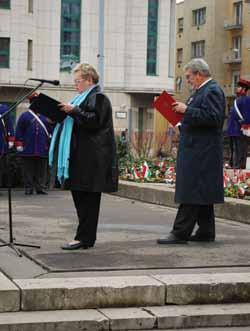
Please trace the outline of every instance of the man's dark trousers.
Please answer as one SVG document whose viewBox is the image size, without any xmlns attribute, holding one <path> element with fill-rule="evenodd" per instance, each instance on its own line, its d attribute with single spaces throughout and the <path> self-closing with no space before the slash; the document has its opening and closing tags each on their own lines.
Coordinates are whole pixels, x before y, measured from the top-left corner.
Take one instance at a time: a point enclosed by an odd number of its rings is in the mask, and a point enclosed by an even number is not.
<svg viewBox="0 0 250 331">
<path fill-rule="evenodd" d="M 176 237 L 184 240 L 188 240 L 192 233 L 196 223 L 199 225 L 198 229 L 195 235 L 200 238 L 204 239 L 215 239 L 215 228 L 214 205 L 204 205 L 184 204 L 180 204 L 174 223 L 172 232 Z"/>
<path fill-rule="evenodd" d="M 99 214 L 101 198 L 101 192 L 93 192 L 75 191 L 71 191 L 73 199 L 77 212 L 79 223 L 77 230 L 76 235 L 74 239 L 80 241 L 84 244 L 91 246 L 95 244 Z"/>
<path fill-rule="evenodd" d="M 47 166 L 47 162 L 48 164 L 47 158 L 35 157 L 24 157 L 22 158 L 23 166 L 23 172 L 25 189 L 29 189 L 33 190 L 35 187 L 36 191 L 40 191 L 46 188 Z"/>
</svg>

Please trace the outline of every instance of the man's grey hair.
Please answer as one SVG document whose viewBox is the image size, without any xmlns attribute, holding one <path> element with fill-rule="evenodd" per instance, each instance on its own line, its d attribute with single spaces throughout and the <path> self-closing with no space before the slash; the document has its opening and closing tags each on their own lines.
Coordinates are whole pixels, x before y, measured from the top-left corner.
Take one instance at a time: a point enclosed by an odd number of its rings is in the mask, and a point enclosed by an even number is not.
<svg viewBox="0 0 250 331">
<path fill-rule="evenodd" d="M 204 76 L 206 77 L 210 77 L 211 75 L 209 66 L 206 61 L 200 58 L 197 58 L 192 60 L 184 66 L 184 71 L 185 71 L 190 69 L 193 74 L 199 73 Z"/>
</svg>

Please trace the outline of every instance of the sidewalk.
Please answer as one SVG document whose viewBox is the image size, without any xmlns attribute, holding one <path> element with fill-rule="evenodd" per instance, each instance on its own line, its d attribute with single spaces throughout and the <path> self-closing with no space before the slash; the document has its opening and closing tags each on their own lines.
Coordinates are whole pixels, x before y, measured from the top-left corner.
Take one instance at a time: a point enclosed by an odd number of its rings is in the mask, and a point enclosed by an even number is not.
<svg viewBox="0 0 250 331">
<path fill-rule="evenodd" d="M 14 236 L 19 243 L 41 245 L 41 249 L 18 246 L 14 246 L 24 254 L 20 258 L 11 247 L 0 247 L 0 300 L 0 331 L 10 330 L 31 331 L 45 330 L 76 331 L 81 328 L 88 331 L 99 330 L 149 330 L 225 326 L 250 326 L 250 247 L 249 243 L 250 225 L 225 219 L 217 219 L 217 239 L 215 243 L 191 243 L 169 247 L 156 245 L 156 239 L 170 231 L 176 213 L 176 209 L 160 205 L 145 203 L 112 195 L 103 195 L 97 244 L 94 249 L 65 252 L 60 247 L 64 242 L 72 239 L 77 223 L 75 212 L 69 191 L 54 190 L 49 192 L 48 196 L 25 196 L 22 190 L 14 190 L 13 195 L 13 224 Z M 0 240 L 9 241 L 7 192 L 1 192 L 0 203 Z M 130 193 L 135 192 L 141 198 L 153 196 L 156 201 L 170 193 L 164 190 L 160 186 L 148 188 L 148 196 L 144 185 L 142 195 L 138 184 L 136 189 L 129 185 Z M 121 183 L 119 195 L 125 190 L 126 183 Z"/>
<path fill-rule="evenodd" d="M 176 208 L 177 206 L 174 202 L 174 185 L 160 184 L 140 183 L 125 181 L 120 181 L 119 190 L 117 195 L 146 202 L 148 203 L 152 203 Z M 225 198 L 225 203 L 221 204 L 215 205 L 215 213 L 216 217 L 245 223 L 250 224 L 250 201 L 239 199 L 229 198 Z"/>
<path fill-rule="evenodd" d="M 16 246 L 23 252 L 24 256 L 20 259 L 13 250 L 8 247 L 0 247 L 0 269 L 11 278 L 58 277 L 68 277 L 77 276 L 125 274 L 132 275 L 147 275 L 156 270 L 162 273 L 191 273 L 195 270 L 216 272 L 226 271 L 234 272 L 250 270 L 250 248 L 249 244 L 250 228 L 249 224 L 244 224 L 224 219 L 217 219 L 217 242 L 208 244 L 202 244 L 192 243 L 169 247 L 156 245 L 156 239 L 167 234 L 170 230 L 176 213 L 175 209 L 154 204 L 145 204 L 141 202 L 122 198 L 112 195 L 103 195 L 97 244 L 94 249 L 66 252 L 60 249 L 61 245 L 72 239 L 77 223 L 75 212 L 69 191 L 54 190 L 50 192 L 48 196 L 25 196 L 21 190 L 13 191 L 13 222 L 14 236 L 19 243 L 41 245 L 40 249 Z M 133 194 L 139 199 L 148 201 L 152 197 L 151 201 L 162 204 L 162 197 L 173 196 L 173 191 L 159 185 L 154 186 L 141 184 L 121 183 L 119 194 L 127 196 Z M 7 192 L 2 192 L 0 203 L 0 239 L 8 242 L 8 213 Z M 249 216 L 249 202 L 239 206 L 237 201 L 230 205 L 241 211 L 240 218 L 245 213 Z M 237 214 L 238 212 L 231 211 L 231 215 Z M 249 217 L 243 220 L 248 223 Z"/>
</svg>

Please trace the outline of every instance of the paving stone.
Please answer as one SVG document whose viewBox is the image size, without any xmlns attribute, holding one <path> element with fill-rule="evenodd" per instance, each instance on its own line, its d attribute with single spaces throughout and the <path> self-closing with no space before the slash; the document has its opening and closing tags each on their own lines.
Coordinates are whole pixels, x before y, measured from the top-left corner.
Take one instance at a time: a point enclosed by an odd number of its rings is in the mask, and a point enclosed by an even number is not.
<svg viewBox="0 0 250 331">
<path fill-rule="evenodd" d="M 250 326 L 250 304 L 225 304 L 219 305 L 200 305 L 178 306 L 149 307 L 147 307 L 144 309 L 157 317 L 157 327 L 160 329 L 176 329 L 187 328 L 210 327 L 233 326 Z"/>
<path fill-rule="evenodd" d="M 129 330 L 131 329 L 136 330 L 149 329 L 153 329 L 155 324 L 156 318 L 144 310 L 140 308 L 107 308 L 105 309 L 99 309 L 99 311 L 107 317 L 110 321 L 110 330 Z"/>
<path fill-rule="evenodd" d="M 17 311 L 20 309 L 20 292 L 17 286 L 12 283 L 4 274 L 0 272 L 0 312 Z"/>
<path fill-rule="evenodd" d="M 92 310 L 86 309 L 87 310 L 57 311 L 49 311 L 27 312 L 5 313 L 0 314 L 0 331 L 53 331 L 57 330 L 64 331 L 77 331 L 81 330 L 88 331 L 104 331 L 109 330 L 109 322 L 107 318 L 96 310 Z"/>
<path fill-rule="evenodd" d="M 149 305 L 164 305 L 165 299 L 165 286 L 160 282 L 148 276 L 128 276 L 126 277 L 108 277 L 86 278 L 70 278 L 28 279 L 15 280 L 22 292 L 21 301 L 22 310 L 41 310 L 64 309 L 102 308 L 107 307 L 131 307 Z"/>
<path fill-rule="evenodd" d="M 244 273 L 238 274 L 236 273 L 227 273 L 223 274 L 190 274 L 180 275 L 182 274 L 174 275 L 157 275 L 153 277 L 166 285 L 166 304 L 200 304 L 219 303 L 250 302 L 250 273 Z"/>
</svg>

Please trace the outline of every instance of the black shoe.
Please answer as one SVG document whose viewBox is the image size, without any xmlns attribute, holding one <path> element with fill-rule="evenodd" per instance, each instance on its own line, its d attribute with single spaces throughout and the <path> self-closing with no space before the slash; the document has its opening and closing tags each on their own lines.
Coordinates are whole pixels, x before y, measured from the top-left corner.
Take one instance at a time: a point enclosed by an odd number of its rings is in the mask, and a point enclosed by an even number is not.
<svg viewBox="0 0 250 331">
<path fill-rule="evenodd" d="M 215 240 L 215 238 L 208 238 L 196 235 L 192 235 L 188 240 L 190 241 L 199 242 L 214 242 Z"/>
<path fill-rule="evenodd" d="M 166 245 L 171 244 L 186 244 L 187 242 L 187 241 L 176 237 L 176 236 L 172 234 L 171 233 L 168 237 L 160 239 L 157 240 L 157 243 L 160 244 Z"/>
<path fill-rule="evenodd" d="M 83 249 L 87 249 L 91 247 L 93 247 L 93 245 L 83 244 L 85 243 L 80 242 L 75 244 L 70 244 L 68 243 L 60 247 L 64 250 L 76 250 L 81 248 Z"/>
<path fill-rule="evenodd" d="M 37 190 L 36 193 L 42 195 L 47 195 L 48 193 L 42 190 Z"/>
<path fill-rule="evenodd" d="M 32 195 L 33 193 L 33 189 L 28 188 L 26 189 L 25 190 L 25 195 Z"/>
</svg>

